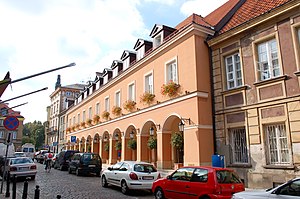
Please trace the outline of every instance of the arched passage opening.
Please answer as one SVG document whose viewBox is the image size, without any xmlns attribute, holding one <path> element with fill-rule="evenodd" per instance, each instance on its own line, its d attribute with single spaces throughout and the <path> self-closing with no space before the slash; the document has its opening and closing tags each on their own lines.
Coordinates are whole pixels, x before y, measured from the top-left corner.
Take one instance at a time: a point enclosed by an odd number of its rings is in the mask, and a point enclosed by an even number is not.
<svg viewBox="0 0 300 199">
<path fill-rule="evenodd" d="M 109 140 L 109 134 L 106 130 L 103 134 L 101 141 L 102 141 L 102 155 L 101 153 L 102 162 L 108 164 L 109 158 L 110 143 Z"/>
<path fill-rule="evenodd" d="M 86 138 L 82 137 L 79 143 L 79 151 L 81 152 L 85 152 L 85 139 Z"/>
<path fill-rule="evenodd" d="M 92 146 L 93 150 L 93 151 L 91 152 L 96 153 L 100 154 L 99 150 L 100 148 L 100 137 L 98 133 L 96 133 L 93 139 L 93 148 Z"/>
<path fill-rule="evenodd" d="M 141 149 L 141 161 L 144 161 L 149 162 L 155 165 L 156 166 L 157 165 L 156 160 L 157 162 L 157 128 L 161 128 L 159 124 L 156 124 L 152 121 L 147 121 L 143 126 L 141 130 L 140 139 L 140 146 L 139 146 Z"/>
<path fill-rule="evenodd" d="M 137 159 L 137 129 L 132 125 L 130 125 L 125 132 L 124 138 L 125 150 L 125 154 L 124 160 L 129 160 L 136 161 Z"/>
<path fill-rule="evenodd" d="M 180 135 L 179 130 L 179 124 L 182 120 L 176 115 L 172 115 L 168 117 L 163 125 L 162 132 L 158 137 L 160 148 L 161 146 L 161 155 L 159 165 L 160 163 L 159 167 L 163 168 L 172 169 L 175 167 L 174 163 L 178 163 L 178 161 L 182 163 L 183 165 L 183 148 L 181 149 L 175 147 L 174 142 L 172 142 L 172 139 L 176 141 L 176 142 L 180 142 L 184 140 L 179 140 L 184 138 L 177 135 Z M 178 137 L 174 138 L 174 135 Z"/>
<path fill-rule="evenodd" d="M 111 151 L 112 150 L 110 154 L 112 154 L 111 163 L 116 163 L 116 162 L 121 160 L 122 146 L 122 134 L 120 130 L 118 129 L 116 129 L 113 134 L 111 143 L 112 143 L 112 146 L 110 146 Z"/>
<path fill-rule="evenodd" d="M 86 140 L 86 148 L 84 152 L 91 152 L 92 148 L 91 144 L 92 146 L 92 140 L 91 135 L 89 135 Z"/>
</svg>

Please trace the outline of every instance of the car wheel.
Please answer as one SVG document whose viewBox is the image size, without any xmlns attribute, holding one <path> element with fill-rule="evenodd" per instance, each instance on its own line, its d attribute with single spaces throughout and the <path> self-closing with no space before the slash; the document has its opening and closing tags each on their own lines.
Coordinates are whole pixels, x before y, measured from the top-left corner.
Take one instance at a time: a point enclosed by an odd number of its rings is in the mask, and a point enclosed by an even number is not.
<svg viewBox="0 0 300 199">
<path fill-rule="evenodd" d="M 121 183 L 121 192 L 124 194 L 128 194 L 129 190 L 128 186 L 127 185 L 126 181 L 123 180 Z"/>
<path fill-rule="evenodd" d="M 36 178 L 35 174 L 34 176 L 31 176 L 31 180 L 35 180 L 35 176 Z"/>
<path fill-rule="evenodd" d="M 154 193 L 155 198 L 158 199 L 164 199 L 165 198 L 164 195 L 163 190 L 161 188 L 157 188 Z"/>
<path fill-rule="evenodd" d="M 72 174 L 72 171 L 70 167 L 68 169 L 68 173 L 71 174 Z"/>
<path fill-rule="evenodd" d="M 108 184 L 105 176 L 103 175 L 101 179 L 101 183 L 102 187 L 106 187 L 104 188 L 108 187 Z"/>
<path fill-rule="evenodd" d="M 60 167 L 61 172 L 62 171 L 63 171 L 64 168 L 62 164 Z"/>
<path fill-rule="evenodd" d="M 79 169 L 76 169 L 76 175 L 79 176 L 81 175 L 81 171 L 80 173 Z"/>
</svg>

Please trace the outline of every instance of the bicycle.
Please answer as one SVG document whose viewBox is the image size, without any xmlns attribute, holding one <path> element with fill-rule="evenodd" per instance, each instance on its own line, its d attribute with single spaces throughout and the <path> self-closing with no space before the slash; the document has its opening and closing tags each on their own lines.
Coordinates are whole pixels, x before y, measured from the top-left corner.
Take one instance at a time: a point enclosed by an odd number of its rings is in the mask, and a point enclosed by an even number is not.
<svg viewBox="0 0 300 199">
<path fill-rule="evenodd" d="M 45 169 L 46 172 L 50 173 L 51 169 L 51 163 L 50 165 L 51 159 L 46 159 L 48 160 L 44 160 L 46 161 L 45 164 L 46 164 Z"/>
</svg>

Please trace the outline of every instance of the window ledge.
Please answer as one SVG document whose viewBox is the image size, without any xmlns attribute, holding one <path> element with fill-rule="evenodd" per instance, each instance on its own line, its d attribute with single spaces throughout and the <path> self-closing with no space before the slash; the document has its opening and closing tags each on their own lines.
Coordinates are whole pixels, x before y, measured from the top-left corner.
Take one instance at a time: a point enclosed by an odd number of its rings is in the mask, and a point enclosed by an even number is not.
<svg viewBox="0 0 300 199">
<path fill-rule="evenodd" d="M 296 168 L 292 165 L 263 165 L 263 168 L 270 169 L 284 169 L 293 170 Z"/>
<path fill-rule="evenodd" d="M 264 80 L 257 82 L 254 83 L 255 86 L 260 86 L 275 82 L 282 81 L 282 80 L 286 80 L 288 77 L 287 75 L 283 75 L 275 78 L 273 78 L 266 80 Z"/>
<path fill-rule="evenodd" d="M 245 85 L 243 86 L 239 86 L 241 87 L 234 88 L 224 91 L 221 92 L 221 94 L 229 94 L 244 90 L 246 90 L 251 87 L 249 85 Z"/>
<path fill-rule="evenodd" d="M 250 164 L 240 164 L 236 163 L 236 164 L 233 163 L 225 166 L 229 167 L 242 168 L 252 168 L 252 165 Z"/>
<path fill-rule="evenodd" d="M 297 76 L 300 76 L 300 71 L 298 71 L 296 72 L 293 73 Z"/>
</svg>

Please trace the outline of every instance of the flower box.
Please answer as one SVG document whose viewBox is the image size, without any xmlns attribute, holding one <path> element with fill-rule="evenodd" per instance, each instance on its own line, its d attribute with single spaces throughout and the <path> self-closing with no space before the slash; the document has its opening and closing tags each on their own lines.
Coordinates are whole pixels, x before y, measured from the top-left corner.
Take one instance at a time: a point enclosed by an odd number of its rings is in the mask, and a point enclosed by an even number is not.
<svg viewBox="0 0 300 199">
<path fill-rule="evenodd" d="M 84 128 L 86 123 L 84 122 L 86 121 L 82 121 L 80 124 L 80 126 Z"/>
<path fill-rule="evenodd" d="M 130 111 L 131 111 L 135 108 L 136 102 L 131 100 L 128 100 L 124 102 L 123 107 L 125 110 Z"/>
<path fill-rule="evenodd" d="M 99 123 L 100 119 L 100 116 L 98 115 L 94 115 L 93 120 L 93 121 L 95 124 Z"/>
<path fill-rule="evenodd" d="M 112 113 L 117 116 L 120 116 L 122 111 L 122 108 L 117 106 L 114 106 L 112 109 Z"/>
<path fill-rule="evenodd" d="M 102 118 L 108 120 L 110 115 L 110 113 L 106 111 L 105 111 L 103 112 L 102 113 Z"/>
<path fill-rule="evenodd" d="M 172 81 L 170 81 L 166 84 L 163 84 L 161 88 L 161 93 L 162 95 L 166 95 L 170 97 L 173 97 L 177 95 L 178 93 L 178 92 L 180 85 Z"/>
<path fill-rule="evenodd" d="M 155 97 L 155 95 L 148 92 L 144 92 L 146 93 L 142 93 L 144 94 L 140 96 L 140 101 L 144 103 L 145 104 L 146 104 L 150 105 L 153 101 Z"/>
<path fill-rule="evenodd" d="M 87 119 L 86 124 L 90 126 L 92 123 L 92 119 Z"/>
</svg>

